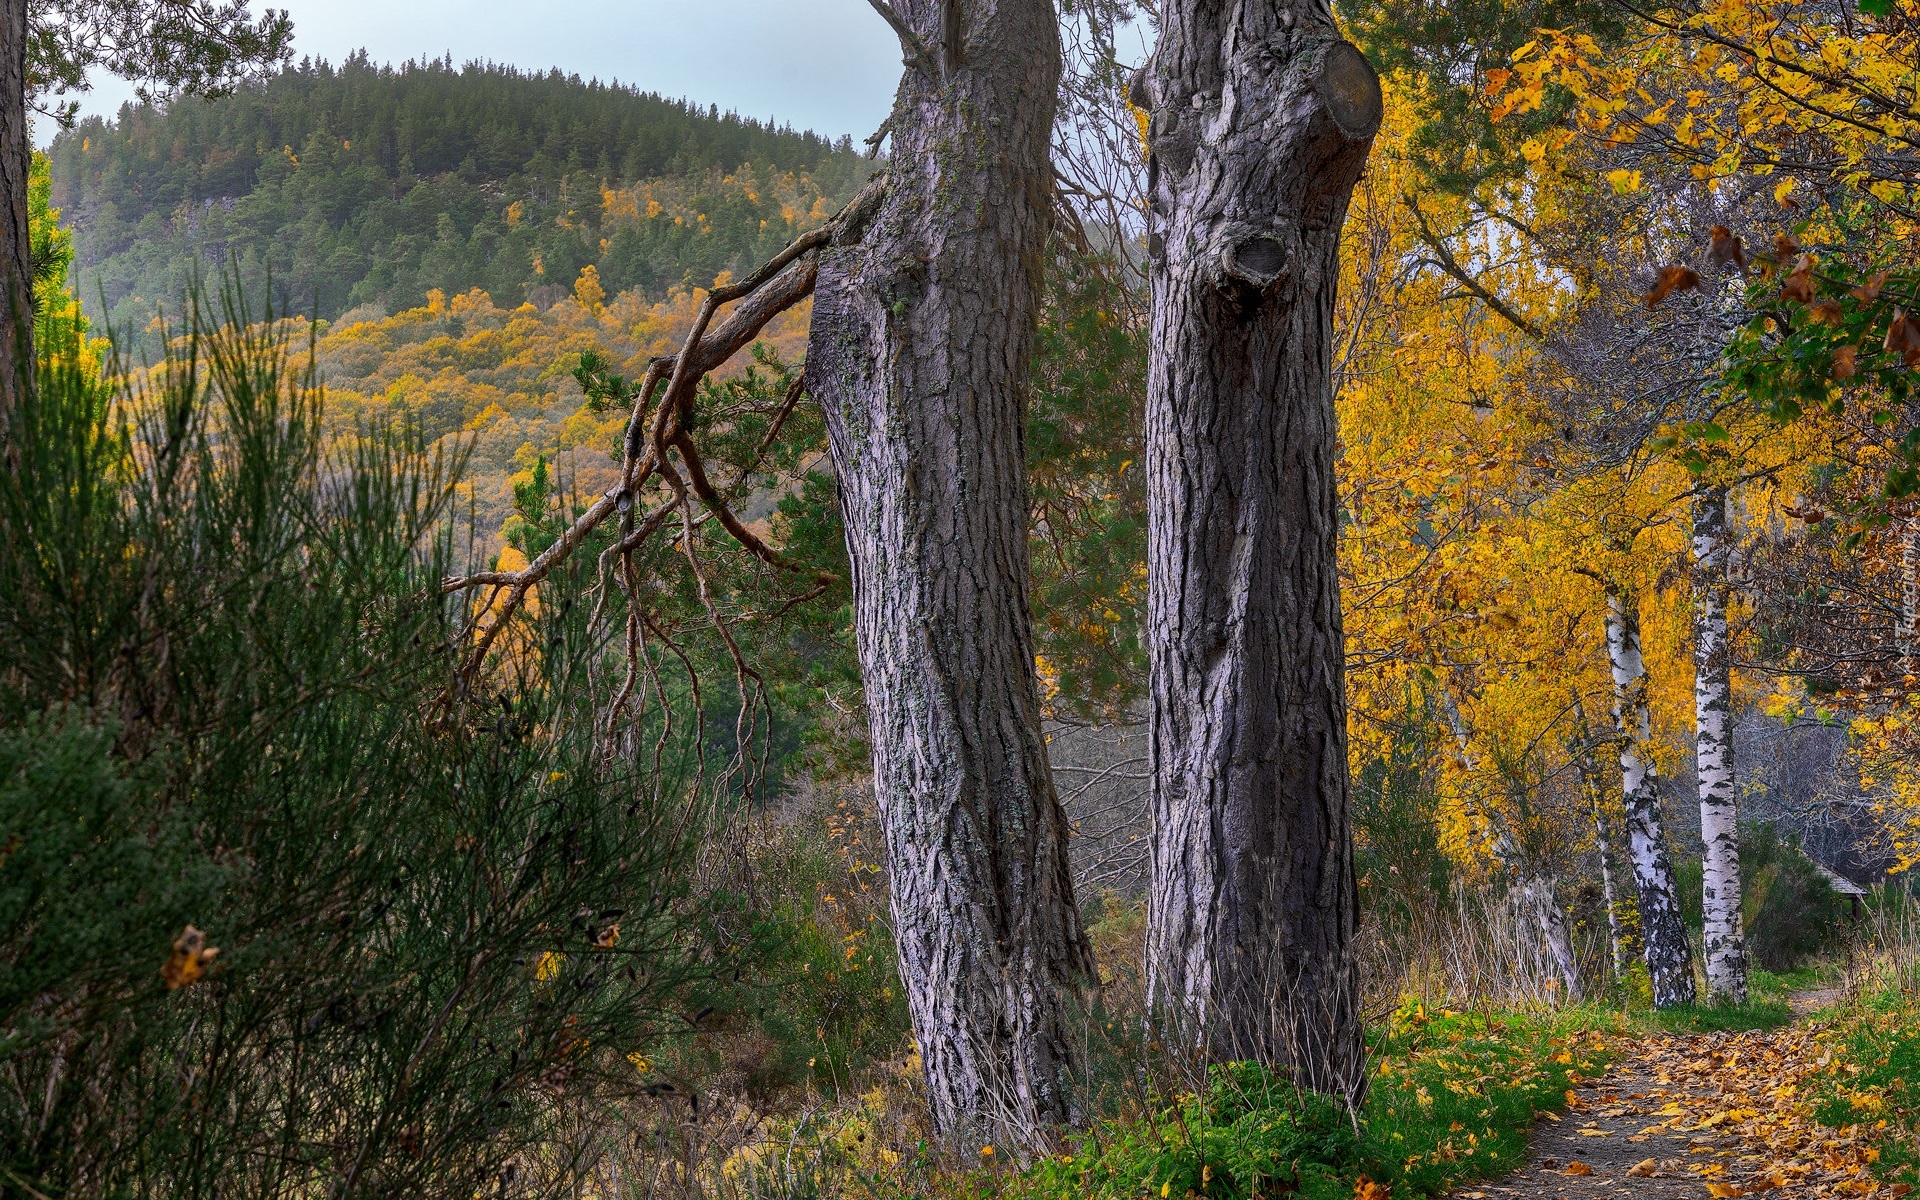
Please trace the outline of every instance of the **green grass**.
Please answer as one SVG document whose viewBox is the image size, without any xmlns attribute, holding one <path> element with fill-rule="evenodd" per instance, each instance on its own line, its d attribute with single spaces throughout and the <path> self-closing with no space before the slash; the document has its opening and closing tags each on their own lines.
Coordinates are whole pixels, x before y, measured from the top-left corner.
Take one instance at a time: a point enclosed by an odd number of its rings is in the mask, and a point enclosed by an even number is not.
<svg viewBox="0 0 1920 1200">
<path fill-rule="evenodd" d="M 1835 968 L 1826 964 L 1816 964 L 1778 973 L 1755 967 L 1749 974 L 1749 992 L 1755 998 L 1784 1000 L 1793 993 L 1817 989 L 1833 982 Z"/>
<path fill-rule="evenodd" d="M 1749 972 L 1749 999 L 1743 1004 L 1706 1003 L 1676 1006 L 1661 1010 L 1644 1010 L 1634 1013 L 1635 1024 L 1648 1032 L 1693 1033 L 1774 1029 L 1790 1023 L 1793 1015 L 1788 999 L 1792 994 L 1815 989 L 1832 982 L 1833 967 L 1818 964 L 1778 973 L 1756 968 Z"/>
<path fill-rule="evenodd" d="M 1704 1004 L 1682 1005 L 1636 1014 L 1637 1022 L 1651 1030 L 1676 1033 L 1698 1033 L 1773 1029 L 1791 1023 L 1792 1011 L 1784 999 L 1755 997 L 1742 1004 Z"/>
<path fill-rule="evenodd" d="M 1537 1112 L 1564 1109 L 1569 1087 L 1602 1071 L 1609 1057 L 1605 1035 L 1591 1028 L 1597 1018 L 1617 1028 L 1617 1019 L 1586 1009 L 1566 1013 L 1482 1015 L 1431 1011 L 1416 1005 L 1403 1007 L 1372 1039 L 1373 1085 L 1357 1122 L 1342 1103 L 1281 1084 L 1254 1063 L 1215 1068 L 1203 1093 L 1169 1098 L 1149 1120 L 1108 1122 L 1078 1140 L 1070 1153 L 1037 1165 L 1000 1194 L 1034 1200 L 1155 1196 L 1241 1200 L 1252 1195 L 1291 1192 L 1324 1200 L 1352 1195 L 1357 1178 L 1369 1177 L 1402 1198 L 1440 1195 L 1462 1181 L 1501 1174 L 1525 1163 L 1529 1129 Z"/>
<path fill-rule="evenodd" d="M 1880 1157 L 1875 1170 L 1881 1177 L 1908 1183 L 1920 1183 L 1920 1150 L 1913 1133 L 1920 1124 L 1920 1013 L 1911 994 L 1890 988 L 1841 1013 L 1833 1027 L 1820 1036 L 1833 1050 L 1829 1064 L 1816 1076 L 1811 1088 L 1815 1120 L 1830 1127 L 1858 1125 L 1874 1130 Z"/>
</svg>

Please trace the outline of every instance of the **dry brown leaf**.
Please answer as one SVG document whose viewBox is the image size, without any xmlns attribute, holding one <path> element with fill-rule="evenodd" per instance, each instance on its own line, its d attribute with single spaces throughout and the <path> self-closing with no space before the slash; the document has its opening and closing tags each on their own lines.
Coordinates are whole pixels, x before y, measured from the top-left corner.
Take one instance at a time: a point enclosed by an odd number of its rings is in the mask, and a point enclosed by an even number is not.
<svg viewBox="0 0 1920 1200">
<path fill-rule="evenodd" d="M 1820 299 L 1809 306 L 1809 315 L 1814 321 L 1832 327 L 1837 327 L 1842 323 L 1843 315 L 1840 305 L 1833 299 Z"/>
<path fill-rule="evenodd" d="M 1629 1176 L 1651 1178 L 1657 1174 L 1657 1161 L 1653 1158 L 1647 1158 L 1636 1164 L 1625 1173 Z"/>
<path fill-rule="evenodd" d="M 1812 274 L 1815 263 L 1814 255 L 1804 252 L 1796 262 L 1783 287 L 1780 298 L 1785 301 L 1811 302 L 1814 298 L 1814 286 Z"/>
<path fill-rule="evenodd" d="M 1876 300 L 1892 272 L 1883 270 L 1866 279 L 1863 284 L 1850 290 L 1850 295 L 1866 303 L 1871 303 Z"/>
<path fill-rule="evenodd" d="M 1709 261 L 1720 269 L 1730 264 L 1744 274 L 1746 262 L 1742 241 L 1725 226 L 1716 225 L 1711 228 L 1710 238 Z"/>
<path fill-rule="evenodd" d="M 1593 1173 L 1592 1168 L 1584 1163 L 1576 1160 L 1569 1163 L 1562 1174 L 1576 1176 L 1588 1176 Z"/>
<path fill-rule="evenodd" d="M 1696 271 L 1680 265 L 1668 265 L 1659 269 L 1653 288 L 1642 298 L 1648 308 L 1656 307 L 1668 295 L 1676 290 L 1692 290 L 1698 286 L 1700 278 Z"/>
<path fill-rule="evenodd" d="M 1835 381 L 1844 381 L 1853 377 L 1857 370 L 1857 348 L 1849 344 L 1834 351 L 1832 376 Z"/>
<path fill-rule="evenodd" d="M 191 985 L 204 975 L 220 952 L 218 948 L 206 946 L 206 934 L 189 924 L 180 937 L 173 943 L 172 952 L 160 972 L 168 990 L 176 990 Z"/>
<path fill-rule="evenodd" d="M 1916 323 L 1902 310 L 1897 308 L 1883 343 L 1884 351 L 1901 355 L 1903 364 L 1911 366 L 1920 360 L 1920 323 Z"/>
</svg>

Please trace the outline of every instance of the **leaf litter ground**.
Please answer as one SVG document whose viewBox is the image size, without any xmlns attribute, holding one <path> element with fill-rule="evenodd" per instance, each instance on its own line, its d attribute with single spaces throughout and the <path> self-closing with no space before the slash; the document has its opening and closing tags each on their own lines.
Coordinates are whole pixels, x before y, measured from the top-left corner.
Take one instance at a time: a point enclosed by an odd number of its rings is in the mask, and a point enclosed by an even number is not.
<svg viewBox="0 0 1920 1200">
<path fill-rule="evenodd" d="M 1626 1043 L 1611 1070 L 1570 1090 L 1566 1113 L 1544 1115 L 1533 1137 L 1529 1165 L 1503 1178 L 1465 1186 L 1452 1193 L 1456 1200 L 1588 1200 L 1595 1197 L 1698 1200 L 1762 1194 L 1784 1197 L 1904 1196 L 1910 1188 L 1873 1179 L 1872 1165 L 1878 1156 L 1868 1127 L 1829 1128 L 1817 1124 L 1812 1117 L 1813 1090 L 1832 1053 L 1830 1043 L 1817 1039 L 1817 1028 L 1799 1024 L 1775 1030 L 1651 1036 Z"/>
</svg>

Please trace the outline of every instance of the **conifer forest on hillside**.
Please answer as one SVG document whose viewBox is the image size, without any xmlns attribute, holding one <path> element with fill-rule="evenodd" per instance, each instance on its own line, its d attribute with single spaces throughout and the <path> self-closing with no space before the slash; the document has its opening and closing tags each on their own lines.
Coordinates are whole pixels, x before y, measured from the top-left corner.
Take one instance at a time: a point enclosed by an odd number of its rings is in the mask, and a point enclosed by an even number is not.
<svg viewBox="0 0 1920 1200">
<path fill-rule="evenodd" d="M 237 0 L 0 1 L 0 1194 L 0 1198 L 902 1200 L 1903 1197 L 1920 1178 L 1920 126 L 1920 5 L 1913 0 L 867 0 L 829 0 L 898 42 L 899 83 L 880 129 L 817 133 L 729 109 L 725 70 L 693 100 L 590 78 L 541 64 L 312 57 L 296 16 Z M 139 90 L 112 118 L 79 115 L 74 98 L 110 75 Z"/>
</svg>

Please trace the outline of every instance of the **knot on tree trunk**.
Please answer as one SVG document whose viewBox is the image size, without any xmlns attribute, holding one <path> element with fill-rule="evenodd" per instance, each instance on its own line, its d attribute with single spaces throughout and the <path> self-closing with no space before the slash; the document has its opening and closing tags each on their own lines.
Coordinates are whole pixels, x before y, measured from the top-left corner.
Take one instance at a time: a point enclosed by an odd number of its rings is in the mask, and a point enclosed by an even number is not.
<svg viewBox="0 0 1920 1200">
<path fill-rule="evenodd" d="M 1223 284 L 1240 284 L 1264 292 L 1276 287 L 1286 279 L 1289 256 L 1287 247 L 1280 237 L 1266 233 L 1237 231 L 1226 240 L 1219 254 L 1220 271 Z"/>
</svg>

